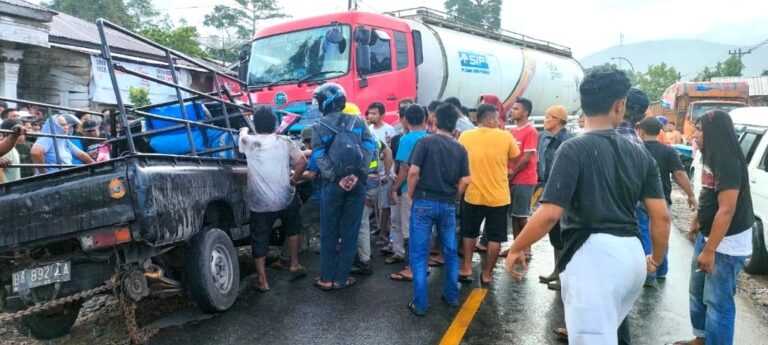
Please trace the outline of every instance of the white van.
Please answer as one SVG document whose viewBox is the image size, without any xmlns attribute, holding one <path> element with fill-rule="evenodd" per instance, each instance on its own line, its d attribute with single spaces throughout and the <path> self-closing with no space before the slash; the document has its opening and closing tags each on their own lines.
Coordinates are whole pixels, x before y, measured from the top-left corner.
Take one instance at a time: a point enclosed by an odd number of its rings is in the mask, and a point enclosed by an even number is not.
<svg viewBox="0 0 768 345">
<path fill-rule="evenodd" d="M 768 107 L 746 107 L 732 110 L 730 113 L 742 151 L 747 160 L 755 223 L 753 230 L 753 254 L 745 267 L 745 271 L 754 274 L 768 274 L 768 249 L 766 245 L 768 241 L 768 231 L 764 228 L 768 223 Z M 692 169 L 692 181 L 695 194 L 699 194 L 701 187 L 701 169 L 700 154 L 695 154 Z"/>
</svg>

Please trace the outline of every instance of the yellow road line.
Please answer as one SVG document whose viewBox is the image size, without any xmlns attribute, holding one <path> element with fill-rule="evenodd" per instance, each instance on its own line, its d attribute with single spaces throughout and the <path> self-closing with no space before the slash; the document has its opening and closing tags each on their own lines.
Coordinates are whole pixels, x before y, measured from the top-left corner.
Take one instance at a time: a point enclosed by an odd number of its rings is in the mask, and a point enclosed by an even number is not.
<svg viewBox="0 0 768 345">
<path fill-rule="evenodd" d="M 485 297 L 488 291 L 487 289 L 475 288 L 464 303 L 461 309 L 451 324 L 441 340 L 440 345 L 456 345 L 460 343 L 466 331 L 470 325 L 474 316 Z"/>
</svg>

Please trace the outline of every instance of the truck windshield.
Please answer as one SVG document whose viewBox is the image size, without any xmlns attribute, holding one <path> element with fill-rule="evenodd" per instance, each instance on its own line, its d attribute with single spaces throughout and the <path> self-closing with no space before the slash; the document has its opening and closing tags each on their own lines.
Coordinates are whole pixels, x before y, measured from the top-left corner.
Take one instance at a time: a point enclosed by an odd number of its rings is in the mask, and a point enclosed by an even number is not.
<svg viewBox="0 0 768 345">
<path fill-rule="evenodd" d="M 716 103 L 708 102 L 706 103 L 694 103 L 692 106 L 692 120 L 695 122 L 700 116 L 709 111 L 714 110 L 721 110 L 727 113 L 730 113 L 730 111 L 737 108 L 744 107 L 744 104 L 732 103 Z"/>
<path fill-rule="evenodd" d="M 341 32 L 342 38 L 339 43 L 328 41 L 326 35 L 334 26 L 326 26 L 276 35 L 255 40 L 252 45 L 248 73 L 248 85 L 253 86 L 286 82 L 296 82 L 312 74 L 317 76 L 309 78 L 309 81 L 337 77 L 347 73 L 349 66 L 349 44 L 350 28 L 346 26 L 337 27 Z"/>
</svg>

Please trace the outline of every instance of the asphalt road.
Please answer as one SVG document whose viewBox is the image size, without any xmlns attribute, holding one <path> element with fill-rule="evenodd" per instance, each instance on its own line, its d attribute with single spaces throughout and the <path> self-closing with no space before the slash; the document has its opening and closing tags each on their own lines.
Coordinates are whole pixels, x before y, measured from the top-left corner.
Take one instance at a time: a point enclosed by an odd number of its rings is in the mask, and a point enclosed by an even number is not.
<svg viewBox="0 0 768 345">
<path fill-rule="evenodd" d="M 313 274 L 299 281 L 290 281 L 286 272 L 269 271 L 273 291 L 262 294 L 246 285 L 233 309 L 225 313 L 208 318 L 191 310 L 182 310 L 161 320 L 160 324 L 183 324 L 164 328 L 152 339 L 151 344 L 394 344 L 439 344 L 459 310 L 450 308 L 439 300 L 443 272 L 441 268 L 434 268 L 430 277 L 430 306 L 426 317 L 415 317 L 405 308 L 411 294 L 409 283 L 390 281 L 387 275 L 400 269 L 400 265 L 386 266 L 378 252 L 375 256 L 373 276 L 360 279 L 354 288 L 324 293 L 311 285 Z M 550 272 L 552 265 L 552 250 L 546 238 L 534 246 L 534 256 L 525 282 L 518 283 L 509 278 L 499 263 L 494 279 L 461 341 L 462 344 L 562 344 L 555 339 L 551 330 L 563 326 L 563 308 L 559 295 L 538 282 L 538 276 Z M 646 288 L 630 314 L 633 344 L 660 344 L 692 337 L 688 316 L 688 283 L 692 244 L 674 229 L 670 239 L 670 272 L 666 281 L 656 287 Z M 746 297 L 737 296 L 736 344 L 763 344 L 768 337 L 767 316 Z M 301 257 L 310 271 L 317 272 L 320 258 L 310 250 Z M 481 287 L 477 283 L 473 286 L 463 285 L 461 301 L 465 301 L 472 291 Z M 485 256 L 474 254 L 476 274 Z"/>
</svg>

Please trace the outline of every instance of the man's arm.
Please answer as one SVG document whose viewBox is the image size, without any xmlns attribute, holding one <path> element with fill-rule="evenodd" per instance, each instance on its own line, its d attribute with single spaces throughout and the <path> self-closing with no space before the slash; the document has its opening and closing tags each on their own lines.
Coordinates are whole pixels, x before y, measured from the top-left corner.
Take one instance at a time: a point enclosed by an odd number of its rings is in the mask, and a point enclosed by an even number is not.
<svg viewBox="0 0 768 345">
<path fill-rule="evenodd" d="M 397 203 L 396 195 L 397 197 L 397 190 L 398 192 L 405 181 L 406 183 L 408 173 L 410 166 L 405 162 L 400 162 L 399 169 L 392 187 L 390 194 L 390 201 L 393 206 Z"/>
<path fill-rule="evenodd" d="M 702 251 L 697 260 L 698 266 L 704 272 L 710 273 L 714 270 L 715 258 L 715 251 L 726 234 L 730 226 L 733 216 L 735 213 L 738 196 L 740 191 L 737 189 L 724 189 L 719 191 L 717 196 L 718 200 L 718 209 L 713 221 L 708 239 Z"/>
<path fill-rule="evenodd" d="M 327 131 L 323 125 L 318 122 L 318 124 L 314 125 L 312 129 L 312 154 L 310 160 L 314 160 L 320 174 L 324 179 L 331 180 L 335 179 L 335 174 L 332 163 L 326 154 L 327 147 L 323 136 L 326 135 L 331 136 L 326 133 Z"/>
<path fill-rule="evenodd" d="M 417 184 L 419 180 L 420 167 L 415 165 L 411 165 L 408 171 L 407 181 L 408 183 L 408 190 L 407 192 L 408 198 L 412 200 Z"/>
<path fill-rule="evenodd" d="M 382 149 L 382 153 L 385 170 L 385 178 L 389 178 L 390 175 L 394 164 L 394 160 L 393 156 L 392 151 L 388 146 L 384 146 Z"/>
<path fill-rule="evenodd" d="M 537 209 L 523 229 L 519 236 L 515 239 L 509 250 L 505 263 L 506 270 L 515 280 L 520 281 L 523 279 L 523 272 L 517 271 L 514 266 L 517 261 L 526 268 L 525 255 L 520 255 L 523 249 L 532 245 L 548 234 L 554 225 L 558 222 L 564 211 L 563 207 L 556 204 L 548 203 L 542 203 Z"/>
<path fill-rule="evenodd" d="M 86 164 L 92 164 L 95 162 L 91 156 L 86 153 L 78 150 L 79 151 L 75 152 L 75 155 L 78 159 Z"/>
<path fill-rule="evenodd" d="M 34 164 L 45 164 L 44 159 L 45 149 L 41 146 L 35 143 L 30 150 L 30 158 Z M 37 169 L 40 174 L 44 174 L 48 171 L 43 167 L 39 167 L 35 169 Z"/>
<path fill-rule="evenodd" d="M 306 169 L 308 164 L 307 160 L 298 148 L 297 146 L 293 155 L 293 169 L 294 171 L 290 181 L 292 185 L 296 185 L 297 182 L 301 180 L 304 173 Z"/>
<path fill-rule="evenodd" d="M 669 238 L 670 224 L 670 217 L 665 198 L 647 198 L 642 201 L 648 212 L 653 251 L 650 257 L 652 267 L 648 266 L 648 272 L 651 273 L 656 271 L 663 260 L 666 253 Z"/>
<path fill-rule="evenodd" d="M 695 209 L 697 205 L 697 201 L 687 174 L 684 170 L 676 170 L 673 174 L 673 178 L 676 184 L 683 189 L 687 196 L 687 201 L 690 209 Z"/>
<path fill-rule="evenodd" d="M 15 125 L 12 129 L 13 133 L 0 139 L 0 157 L 5 155 L 13 149 L 19 136 L 26 134 L 26 129 L 20 125 Z"/>
<path fill-rule="evenodd" d="M 512 160 L 513 163 L 516 162 L 514 169 L 509 171 L 509 177 L 512 178 L 521 171 L 525 169 L 532 160 L 533 156 L 536 152 L 534 151 L 525 151 L 522 156 L 518 156 L 518 158 Z"/>
<path fill-rule="evenodd" d="M 370 174 L 370 164 L 374 158 L 377 158 L 377 140 L 368 127 L 365 122 L 362 118 L 355 116 L 355 120 L 362 130 L 361 135 L 361 139 L 363 151 L 363 159 L 360 167 L 362 172 L 366 174 Z"/>
</svg>

